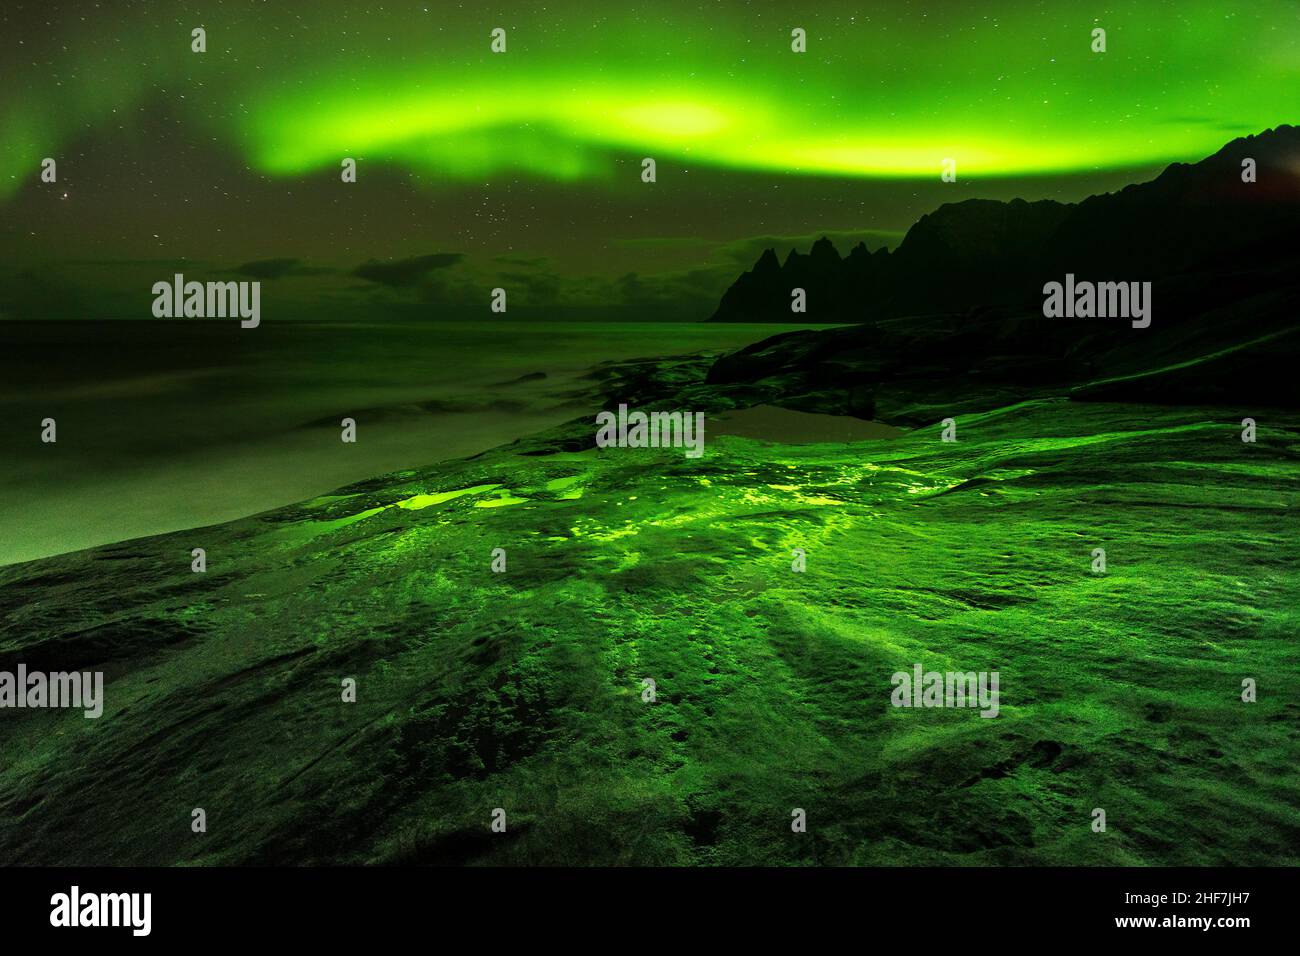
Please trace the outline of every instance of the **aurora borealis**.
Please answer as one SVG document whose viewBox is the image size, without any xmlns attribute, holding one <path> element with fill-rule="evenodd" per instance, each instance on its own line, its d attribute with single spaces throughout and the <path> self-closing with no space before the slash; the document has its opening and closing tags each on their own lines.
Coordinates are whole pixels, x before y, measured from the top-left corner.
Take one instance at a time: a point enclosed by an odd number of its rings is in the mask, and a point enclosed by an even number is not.
<svg viewBox="0 0 1300 956">
<path fill-rule="evenodd" d="M 582 8 L 490 8 L 474 4 L 410 3 L 361 10 L 343 2 L 288 9 L 195 4 L 188 15 L 124 6 L 119 31 L 66 9 L 63 16 L 8 10 L 4 34 L 31 60 L 9 57 L 0 109 L 2 184 L 12 194 L 35 164 L 81 131 L 122 123 L 155 88 L 173 100 L 181 127 L 236 147 L 254 169 L 280 176 L 336 167 L 342 155 L 417 169 L 436 182 L 519 172 L 561 180 L 610 178 L 605 152 L 627 150 L 678 162 L 739 169 L 860 176 L 930 176 L 944 157 L 955 157 L 964 176 L 995 176 L 1100 169 L 1192 158 L 1221 143 L 1225 127 L 1262 129 L 1293 105 L 1300 55 L 1294 3 L 1193 3 L 1030 4 L 997 10 L 963 3 L 819 4 L 810 8 L 757 4 L 656 4 L 653 11 L 590 15 Z M 201 24 L 209 35 L 208 52 L 191 53 L 188 31 Z M 808 31 L 808 53 L 791 52 L 790 29 Z M 506 53 L 489 51 L 489 30 L 507 30 Z M 1107 52 L 1091 52 L 1091 30 L 1107 29 Z"/>
<path fill-rule="evenodd" d="M 458 256 L 424 298 L 450 310 L 480 300 L 483 286 L 511 285 L 520 304 L 588 310 L 624 306 L 639 317 L 705 316 L 729 281 L 767 246 L 806 246 L 821 233 L 878 247 L 940 203 L 973 197 L 1075 200 L 1154 176 L 1168 162 L 1196 160 L 1233 138 L 1290 119 L 1300 74 L 1300 19 L 1290 0 L 1015 4 L 998 7 L 957 2 L 656 4 L 647 10 L 589 11 L 585 5 L 355 4 L 326 0 L 308 5 L 101 3 L 14 4 L 0 12 L 0 258 L 38 277 L 20 284 L 0 265 L 0 316 L 75 316 L 96 299 L 106 314 L 132 313 L 124 291 L 150 278 L 83 264 L 205 262 L 223 270 L 277 260 L 318 279 L 294 299 L 315 315 L 324 299 L 356 291 L 329 278 L 374 260 Z M 338 172 L 344 157 L 358 161 L 358 182 L 344 189 Z M 58 160 L 58 185 L 39 182 L 44 157 Z M 657 160 L 657 182 L 639 180 L 644 157 Z M 791 51 L 794 28 L 806 31 L 807 52 Z M 206 52 L 190 49 L 195 27 L 206 30 Z M 957 183 L 939 180 L 946 159 L 956 162 Z M 506 30 L 505 53 L 490 49 L 496 27 Z M 1106 52 L 1091 49 L 1097 28 L 1106 30 Z"/>
<path fill-rule="evenodd" d="M 474 40 L 472 23 L 439 32 L 438 52 L 395 50 L 399 65 L 358 76 L 347 63 L 301 92 L 281 90 L 253 99 L 247 137 L 249 157 L 261 169 L 283 174 L 328 166 L 342 153 L 361 152 L 426 170 L 436 177 L 471 178 L 516 168 L 554 179 L 609 177 L 601 151 L 622 149 L 734 169 L 876 177 L 931 177 L 943 157 L 956 157 L 965 175 L 998 176 L 1110 168 L 1196 157 L 1221 141 L 1223 121 L 1264 126 L 1291 104 L 1300 55 L 1292 5 L 1253 5 L 1245 15 L 1217 3 L 1165 4 L 1107 4 L 1104 16 L 1087 16 L 1085 8 L 1042 3 L 998 15 L 971 4 L 888 4 L 874 15 L 857 4 L 819 5 L 811 10 L 725 5 L 705 12 L 673 6 L 649 19 L 524 19 L 509 31 L 516 43 L 498 57 Z M 809 53 L 791 53 L 789 23 L 809 30 Z M 1104 55 L 1090 51 L 1090 30 L 1101 26 L 1113 45 Z"/>
</svg>

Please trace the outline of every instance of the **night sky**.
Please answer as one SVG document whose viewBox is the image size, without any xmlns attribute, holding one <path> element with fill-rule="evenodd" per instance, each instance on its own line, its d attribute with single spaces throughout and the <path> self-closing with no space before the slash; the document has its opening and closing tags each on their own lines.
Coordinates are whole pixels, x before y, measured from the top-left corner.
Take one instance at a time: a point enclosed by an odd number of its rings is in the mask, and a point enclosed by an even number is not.
<svg viewBox="0 0 1300 956">
<path fill-rule="evenodd" d="M 7 3 L 0 11 L 0 317 L 133 316 L 139 291 L 178 263 L 211 279 L 238 274 L 274 281 L 308 313 L 374 299 L 450 310 L 484 307 L 483 289 L 502 283 L 522 306 L 597 310 L 618 304 L 641 318 L 668 310 L 695 319 L 765 245 L 804 245 L 826 232 L 839 244 L 892 242 L 924 211 L 970 196 L 1075 199 L 1149 177 L 1170 161 L 1195 161 L 1237 136 L 1295 120 L 1300 76 L 1300 6 L 1291 0 L 976 3 L 950 2 L 685 3 L 660 1 L 603 13 L 590 1 L 549 4 L 444 3 Z M 58 162 L 58 183 L 40 182 L 40 162 L 47 155 Z M 358 160 L 358 182 L 340 182 L 342 158 Z M 807 30 L 807 53 L 791 52 L 793 27 Z M 207 30 L 207 52 L 191 52 L 191 29 Z M 657 183 L 641 182 L 641 159 L 657 161 Z M 958 182 L 940 182 L 941 162 L 956 159 Z M 506 53 L 489 49 L 494 27 L 506 29 Z M 1106 53 L 1091 52 L 1095 27 L 1106 29 Z"/>
</svg>

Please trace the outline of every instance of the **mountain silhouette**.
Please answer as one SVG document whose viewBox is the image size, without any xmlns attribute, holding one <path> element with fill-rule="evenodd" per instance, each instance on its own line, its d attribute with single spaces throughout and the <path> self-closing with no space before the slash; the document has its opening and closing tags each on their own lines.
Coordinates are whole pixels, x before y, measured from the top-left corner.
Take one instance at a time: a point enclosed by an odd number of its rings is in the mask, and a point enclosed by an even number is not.
<svg viewBox="0 0 1300 956">
<path fill-rule="evenodd" d="M 1229 259 L 1250 264 L 1291 254 L 1300 215 L 1300 127 L 1282 125 L 1262 133 L 1237 139 L 1197 164 L 1171 164 L 1154 180 L 1076 202 L 973 199 L 944 205 L 914 223 L 894 252 L 882 247 L 873 253 L 860 243 L 842 258 L 827 237 L 818 240 L 806 256 L 793 249 L 782 264 L 771 248 L 725 292 L 712 320 L 847 323 L 998 305 L 1018 305 L 1041 299 L 1043 282 L 1062 279 L 1067 272 L 1093 281 L 1152 281 L 1186 272 L 1217 268 Z M 792 290 L 806 290 L 806 314 L 792 314 Z M 1243 161 L 1255 162 L 1255 182 L 1243 182 Z"/>
<path fill-rule="evenodd" d="M 943 206 L 916 222 L 894 253 L 857 246 L 843 259 L 825 237 L 807 255 L 791 254 L 782 265 L 770 249 L 725 294 L 715 320 L 791 321 L 791 289 L 806 290 L 809 321 L 845 323 L 848 327 L 780 334 L 718 359 L 707 374 L 707 385 L 724 390 L 737 405 L 765 403 L 907 424 L 919 424 L 1035 398 L 1234 406 L 1233 414 L 1300 404 L 1293 372 L 1300 355 L 1300 128 L 1281 126 L 1265 133 L 1236 140 L 1200 163 L 1172 165 L 1154 180 L 1076 203 L 972 200 Z M 1137 329 L 1125 318 L 1049 318 L 1044 311 L 1044 283 L 1063 281 L 1068 273 L 1083 281 L 1150 282 L 1151 326 Z M 1243 160 L 1256 163 L 1257 182 L 1243 182 Z"/>
</svg>

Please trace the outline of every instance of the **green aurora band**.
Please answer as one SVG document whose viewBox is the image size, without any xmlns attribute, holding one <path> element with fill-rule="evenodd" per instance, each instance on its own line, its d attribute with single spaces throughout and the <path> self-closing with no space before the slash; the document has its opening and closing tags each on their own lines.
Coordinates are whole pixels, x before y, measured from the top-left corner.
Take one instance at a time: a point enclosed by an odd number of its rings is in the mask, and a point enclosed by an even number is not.
<svg viewBox="0 0 1300 956">
<path fill-rule="evenodd" d="M 1108 169 L 1199 158 L 1232 136 L 1293 120 L 1300 81 L 1300 6 L 1290 0 L 1141 2 L 1044 3 L 996 14 L 979 3 L 823 4 L 809 10 L 659 5 L 651 12 L 599 16 L 551 10 L 447 9 L 434 2 L 374 16 L 332 2 L 312 6 L 310 24 L 290 10 L 167 17 L 120 16 L 113 34 L 62 21 L 46 35 L 20 37 L 0 94 L 0 197 L 34 177 L 41 161 L 90 128 L 131 125 L 150 103 L 162 98 L 188 135 L 236 148 L 252 168 L 266 175 L 297 176 L 337 168 L 342 157 L 403 167 L 429 185 L 519 174 L 560 181 L 599 180 L 625 174 L 609 158 L 653 156 L 658 162 L 806 175 L 930 178 L 952 156 L 962 177 L 1027 175 Z M 496 25 L 507 29 L 507 53 L 491 53 L 489 33 Z M 808 53 L 792 53 L 789 33 L 795 25 L 807 30 Z M 190 52 L 190 28 L 207 29 L 207 53 Z M 1107 53 L 1091 52 L 1093 28 L 1107 30 Z"/>
</svg>

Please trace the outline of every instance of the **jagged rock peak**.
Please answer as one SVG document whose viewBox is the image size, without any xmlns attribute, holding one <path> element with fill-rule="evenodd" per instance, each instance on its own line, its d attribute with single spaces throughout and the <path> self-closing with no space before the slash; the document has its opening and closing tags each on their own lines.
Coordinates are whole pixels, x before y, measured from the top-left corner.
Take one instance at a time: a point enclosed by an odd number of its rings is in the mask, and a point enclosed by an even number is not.
<svg viewBox="0 0 1300 956">
<path fill-rule="evenodd" d="M 834 245 L 828 237 L 823 236 L 814 243 L 810 251 L 811 258 L 818 261 L 824 261 L 839 262 L 841 258 Z"/>
<path fill-rule="evenodd" d="M 762 274 L 779 272 L 780 268 L 780 263 L 773 248 L 766 248 L 757 261 L 752 271 L 757 274 Z"/>
</svg>

